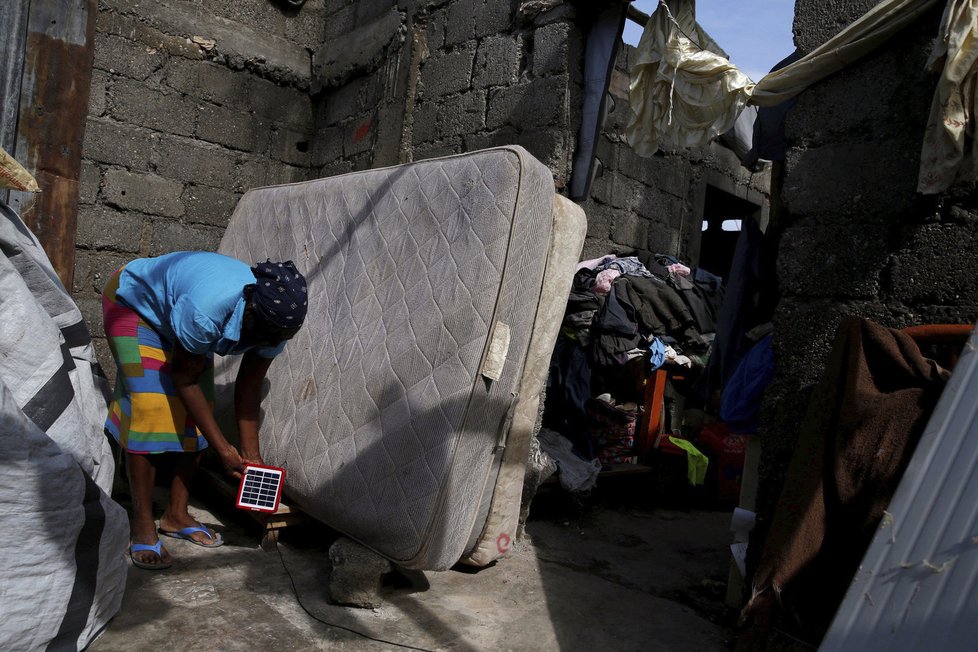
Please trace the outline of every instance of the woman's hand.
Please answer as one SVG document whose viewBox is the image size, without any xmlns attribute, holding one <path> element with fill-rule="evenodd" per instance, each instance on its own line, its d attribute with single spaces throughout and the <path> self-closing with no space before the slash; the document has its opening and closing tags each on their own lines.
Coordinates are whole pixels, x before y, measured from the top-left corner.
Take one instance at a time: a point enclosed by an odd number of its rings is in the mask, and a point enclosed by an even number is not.
<svg viewBox="0 0 978 652">
<path fill-rule="evenodd" d="M 241 452 L 241 456 L 246 463 L 260 465 L 264 465 L 263 459 L 259 451 L 253 451 L 245 449 L 243 445 Z"/>
<path fill-rule="evenodd" d="M 246 461 L 233 446 L 229 446 L 218 453 L 222 464 L 226 473 L 236 479 L 240 479 L 242 475 Z"/>
</svg>

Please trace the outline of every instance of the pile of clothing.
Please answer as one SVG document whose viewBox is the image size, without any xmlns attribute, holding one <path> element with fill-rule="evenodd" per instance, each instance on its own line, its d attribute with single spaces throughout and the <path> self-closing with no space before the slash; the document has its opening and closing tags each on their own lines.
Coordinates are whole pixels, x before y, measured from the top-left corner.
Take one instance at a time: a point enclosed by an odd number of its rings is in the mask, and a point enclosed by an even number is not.
<svg viewBox="0 0 978 652">
<path fill-rule="evenodd" d="M 611 254 L 578 264 L 561 331 L 551 364 L 546 418 L 548 427 L 570 439 L 577 454 L 586 459 L 597 458 L 606 464 L 634 460 L 629 437 L 608 437 L 608 408 L 625 405 L 630 409 L 616 412 L 632 412 L 631 429 L 638 414 L 633 404 L 641 405 L 644 379 L 661 366 L 686 367 L 692 377 L 706 365 L 724 294 L 722 279 L 702 269 L 692 269 L 673 256 L 643 252 L 622 258 Z"/>
</svg>

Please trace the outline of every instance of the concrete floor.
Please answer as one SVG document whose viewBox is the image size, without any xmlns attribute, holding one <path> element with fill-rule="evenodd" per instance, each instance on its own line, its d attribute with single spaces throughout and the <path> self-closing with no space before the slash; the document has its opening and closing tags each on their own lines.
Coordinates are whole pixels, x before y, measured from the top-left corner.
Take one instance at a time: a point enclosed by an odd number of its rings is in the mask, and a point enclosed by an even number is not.
<svg viewBox="0 0 978 652">
<path fill-rule="evenodd" d="M 222 532 L 227 545 L 210 551 L 178 540 L 165 540 L 175 563 L 165 572 L 131 569 L 122 610 L 89 649 L 93 652 L 144 650 L 392 650 L 404 648 L 432 650 L 726 650 L 732 637 L 723 600 L 728 563 L 729 513 L 717 511 L 669 511 L 640 505 L 622 496 L 632 491 L 597 495 L 585 509 L 555 491 L 537 497 L 525 537 L 504 560 L 477 572 L 450 571 L 425 573 L 431 587 L 421 591 L 391 585 L 386 591 L 387 604 L 375 611 L 335 606 L 327 602 L 329 567 L 327 550 L 336 534 L 319 526 L 298 526 L 284 536 L 277 553 L 258 549 L 259 532 L 247 517 L 212 500 L 195 506 L 195 516 Z M 386 642 L 378 642 L 347 630 L 353 630 Z"/>
</svg>

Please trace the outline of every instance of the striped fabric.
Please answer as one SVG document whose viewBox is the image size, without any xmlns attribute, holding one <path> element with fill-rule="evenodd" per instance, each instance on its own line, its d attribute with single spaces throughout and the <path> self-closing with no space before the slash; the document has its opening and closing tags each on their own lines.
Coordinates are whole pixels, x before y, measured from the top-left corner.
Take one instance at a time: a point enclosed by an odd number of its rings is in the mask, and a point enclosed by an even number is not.
<svg viewBox="0 0 978 652">
<path fill-rule="evenodd" d="M 113 399 L 104 427 L 126 451 L 134 453 L 197 452 L 208 445 L 176 392 L 171 373 L 172 345 L 162 341 L 160 337 L 136 312 L 116 300 L 121 267 L 111 277 L 102 295 L 103 319 L 107 339 L 117 367 L 117 376 Z M 213 405 L 214 384 L 212 355 L 208 355 L 208 362 L 199 382 L 209 403 Z"/>
</svg>

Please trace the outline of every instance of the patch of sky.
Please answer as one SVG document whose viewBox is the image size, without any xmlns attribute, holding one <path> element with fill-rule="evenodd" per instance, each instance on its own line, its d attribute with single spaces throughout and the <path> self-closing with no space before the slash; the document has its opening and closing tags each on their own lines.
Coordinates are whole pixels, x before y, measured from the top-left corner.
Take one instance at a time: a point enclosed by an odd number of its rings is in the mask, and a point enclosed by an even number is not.
<svg viewBox="0 0 978 652">
<path fill-rule="evenodd" d="M 776 64 L 794 51 L 792 28 L 795 0 L 696 0 L 696 20 L 727 53 L 734 64 L 754 81 L 758 81 Z M 626 24 L 622 40 L 632 45 L 637 45 L 642 31 L 641 26 L 629 20 Z M 644 13 L 651 14 L 658 5 L 658 0 L 636 0 L 632 4 Z"/>
</svg>

